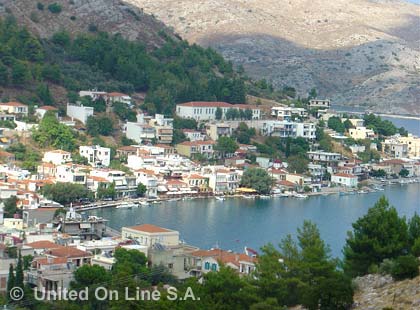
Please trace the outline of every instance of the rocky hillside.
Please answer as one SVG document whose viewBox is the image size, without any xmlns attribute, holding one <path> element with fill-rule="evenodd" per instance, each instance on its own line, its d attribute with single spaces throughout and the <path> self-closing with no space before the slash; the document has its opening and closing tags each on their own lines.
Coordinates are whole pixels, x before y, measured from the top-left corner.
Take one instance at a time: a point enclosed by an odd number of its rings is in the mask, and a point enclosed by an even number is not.
<svg viewBox="0 0 420 310">
<path fill-rule="evenodd" d="M 394 282 L 390 276 L 372 275 L 368 275 L 357 279 L 355 281 L 358 288 L 354 297 L 355 301 L 355 305 L 354 310 L 384 310 L 382 309 L 409 310 L 420 309 L 420 277 L 417 277 L 411 280 L 407 280 L 396 282 Z"/>
<path fill-rule="evenodd" d="M 164 42 L 162 32 L 174 37 L 173 32 L 162 23 L 149 14 L 145 14 L 142 10 L 137 7 L 123 1 L 115 0 L 6 0 L 0 0 L 0 17 L 12 14 L 17 20 L 20 25 L 24 25 L 34 33 L 42 37 L 49 37 L 56 32 L 61 30 L 65 30 L 73 34 L 87 32 L 105 31 L 114 34 L 119 33 L 129 40 L 138 40 L 150 47 L 161 46 Z M 50 9 L 54 3 L 57 10 Z"/>
<path fill-rule="evenodd" d="M 420 96 L 420 87 L 418 77 L 420 69 L 420 54 L 419 50 L 420 36 L 418 29 L 420 21 L 418 6 L 397 0 L 338 0 L 334 1 L 316 0 L 185 0 L 171 1 L 170 6 L 166 0 L 125 0 L 149 13 L 152 13 L 188 40 L 205 45 L 213 46 L 229 59 L 244 66 L 249 75 L 259 78 L 267 78 L 279 87 L 286 85 L 295 86 L 301 95 L 305 95 L 313 86 L 318 89 L 321 97 L 331 97 L 336 104 L 359 105 L 383 112 L 412 113 L 420 114 L 419 100 Z"/>
</svg>

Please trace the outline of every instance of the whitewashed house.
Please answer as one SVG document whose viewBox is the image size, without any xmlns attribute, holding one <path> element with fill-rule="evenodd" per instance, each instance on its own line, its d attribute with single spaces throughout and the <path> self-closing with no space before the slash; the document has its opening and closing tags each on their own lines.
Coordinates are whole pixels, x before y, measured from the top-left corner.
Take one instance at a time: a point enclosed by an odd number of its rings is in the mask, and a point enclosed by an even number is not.
<svg viewBox="0 0 420 310">
<path fill-rule="evenodd" d="M 110 148 L 102 147 L 98 145 L 94 146 L 80 146 L 79 149 L 79 154 L 83 157 L 87 158 L 90 165 L 95 166 L 93 167 L 102 166 L 109 166 L 110 162 L 111 155 L 111 151 Z"/>
<path fill-rule="evenodd" d="M 86 107 L 82 105 L 68 103 L 67 106 L 67 115 L 72 118 L 78 120 L 84 124 L 86 124 L 88 118 L 94 114 L 94 108 L 92 107 Z"/>
<path fill-rule="evenodd" d="M 331 176 L 331 182 L 335 184 L 341 185 L 347 187 L 353 187 L 351 188 L 357 187 L 358 181 L 358 177 L 354 175 L 350 174 L 342 173 L 338 173 Z"/>
<path fill-rule="evenodd" d="M 43 162 L 48 163 L 52 163 L 55 165 L 59 165 L 67 163 L 72 161 L 71 154 L 71 153 L 66 151 L 60 150 L 52 150 L 54 151 L 49 151 L 44 153 L 44 155 L 42 159 Z"/>
</svg>

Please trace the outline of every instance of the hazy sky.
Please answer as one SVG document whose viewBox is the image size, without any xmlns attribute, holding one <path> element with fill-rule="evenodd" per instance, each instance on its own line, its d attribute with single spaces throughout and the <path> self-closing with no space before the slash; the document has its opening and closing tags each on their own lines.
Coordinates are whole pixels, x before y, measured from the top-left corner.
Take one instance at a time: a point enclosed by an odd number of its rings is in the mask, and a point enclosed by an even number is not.
<svg viewBox="0 0 420 310">
<path fill-rule="evenodd" d="M 418 4 L 420 4 L 420 0 L 406 0 L 406 1 Z"/>
</svg>

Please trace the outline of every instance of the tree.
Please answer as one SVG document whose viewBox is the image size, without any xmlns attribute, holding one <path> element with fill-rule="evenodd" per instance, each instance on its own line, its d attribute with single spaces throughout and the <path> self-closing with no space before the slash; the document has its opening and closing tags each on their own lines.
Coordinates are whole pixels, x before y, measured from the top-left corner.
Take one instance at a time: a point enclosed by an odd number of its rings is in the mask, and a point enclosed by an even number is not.
<svg viewBox="0 0 420 310">
<path fill-rule="evenodd" d="M 48 5 L 48 9 L 51 13 L 55 14 L 59 14 L 62 10 L 62 9 L 61 5 L 56 3 L 51 3 L 53 4 Z"/>
<path fill-rule="evenodd" d="M 246 123 L 242 122 L 241 122 L 236 130 L 235 129 L 234 136 L 238 142 L 244 144 L 249 144 L 251 140 L 252 137 L 256 135 L 256 133 L 255 128 L 249 128 Z"/>
<path fill-rule="evenodd" d="M 13 63 L 11 75 L 12 83 L 17 86 L 21 86 L 27 83 L 30 79 L 30 73 L 26 64 L 27 63 L 25 63 L 21 61 L 17 61 L 14 65 Z"/>
<path fill-rule="evenodd" d="M 127 104 L 120 102 L 114 102 L 113 105 L 113 110 L 115 114 L 119 117 L 121 121 L 125 121 L 134 122 L 136 121 L 136 113 L 127 106 Z"/>
<path fill-rule="evenodd" d="M 347 132 L 350 128 L 354 128 L 354 127 L 352 123 L 349 119 L 346 119 L 343 123 L 345 129 Z"/>
<path fill-rule="evenodd" d="M 3 201 L 4 203 L 4 209 L 5 217 L 7 218 L 11 218 L 15 215 L 14 214 L 18 212 L 17 207 L 17 202 L 18 200 L 16 196 L 11 196 Z"/>
<path fill-rule="evenodd" d="M 407 225 L 404 218 L 400 218 L 395 208 L 390 206 L 388 201 L 383 195 L 368 212 L 365 216 L 358 219 L 353 225 L 353 232 L 349 232 L 343 252 L 344 254 L 344 268 L 347 274 L 354 276 L 362 275 L 366 274 L 372 265 L 377 265 L 382 262 L 385 258 L 395 258 L 406 253 L 408 246 L 408 240 Z"/>
<path fill-rule="evenodd" d="M 399 176 L 404 177 L 404 178 L 409 176 L 409 171 L 406 169 L 404 168 L 400 170 L 399 175 Z"/>
<path fill-rule="evenodd" d="M 11 290 L 15 285 L 15 278 L 13 264 L 10 264 L 9 267 L 9 271 L 7 285 L 7 298 L 12 301 L 13 301 L 10 296 L 10 292 Z"/>
<path fill-rule="evenodd" d="M 353 303 L 353 292 L 350 280 L 338 269 L 337 260 L 330 258 L 330 250 L 321 238 L 319 231 L 315 224 L 305 221 L 302 227 L 298 229 L 297 242 L 289 235 L 280 242 L 278 251 L 273 245 L 263 246 L 263 254 L 259 257 L 255 285 L 259 288 L 258 292 L 264 298 L 276 298 L 281 305 L 294 306 L 300 304 L 309 309 L 347 309 Z"/>
<path fill-rule="evenodd" d="M 9 82 L 9 74 L 8 69 L 0 60 L 0 86 L 7 86 Z"/>
<path fill-rule="evenodd" d="M 381 178 L 386 177 L 386 171 L 382 169 L 377 169 L 379 170 L 372 170 L 370 173 L 370 174 L 372 177 Z"/>
<path fill-rule="evenodd" d="M 106 116 L 90 116 L 87 121 L 86 125 L 88 134 L 92 136 L 102 135 L 107 136 L 111 135 L 113 131 L 113 124 L 112 119 Z"/>
<path fill-rule="evenodd" d="M 228 154 L 233 154 L 238 148 L 238 146 L 234 139 L 230 137 L 222 136 L 217 140 L 217 143 L 214 148 L 220 153 L 222 157 L 225 157 L 227 153 Z"/>
<path fill-rule="evenodd" d="M 19 287 L 23 289 L 24 288 L 24 284 L 23 282 L 24 278 L 23 269 L 23 263 L 20 249 L 19 251 L 18 260 L 17 262 L 16 269 L 15 283 L 15 287 Z"/>
<path fill-rule="evenodd" d="M 147 188 L 144 184 L 140 183 L 139 183 L 136 188 L 136 193 L 138 197 L 144 197 L 145 193 L 147 192 Z"/>
<path fill-rule="evenodd" d="M 87 189 L 84 185 L 79 184 L 69 183 L 59 182 L 61 183 L 48 184 L 43 187 L 41 191 L 44 196 L 48 199 L 51 199 L 59 203 L 64 204 L 68 204 L 73 203 L 78 201 L 82 198 L 93 198 L 93 195 L 91 191 Z"/>
<path fill-rule="evenodd" d="M 116 197 L 117 193 L 115 187 L 115 183 L 100 183 L 98 188 L 97 191 L 96 196 L 98 199 L 109 198 L 113 199 Z"/>
<path fill-rule="evenodd" d="M 287 158 L 288 170 L 288 171 L 296 173 L 303 173 L 307 171 L 308 169 L 309 160 L 303 155 L 294 155 Z"/>
<path fill-rule="evenodd" d="M 215 116 L 216 120 L 221 120 L 223 116 L 223 112 L 221 108 L 219 107 L 216 108 Z"/>
<path fill-rule="evenodd" d="M 175 118 L 174 116 L 174 121 L 173 125 L 174 129 L 197 129 L 197 122 L 195 119 L 189 118 L 181 118 L 176 116 Z"/>
<path fill-rule="evenodd" d="M 36 92 L 38 97 L 41 102 L 45 105 L 50 105 L 54 102 L 53 101 L 49 88 L 50 87 L 46 84 L 41 84 L 37 87 Z"/>
<path fill-rule="evenodd" d="M 85 264 L 77 269 L 74 273 L 74 281 L 71 282 L 71 287 L 75 289 L 82 289 L 86 287 L 97 285 L 97 284 L 107 282 L 111 280 L 111 275 L 104 267 L 97 265 L 87 265 Z"/>
<path fill-rule="evenodd" d="M 172 144 L 175 145 L 188 140 L 186 136 L 182 130 L 178 129 L 174 129 L 173 134 L 172 140 Z"/>
<path fill-rule="evenodd" d="M 241 186 L 255 189 L 258 193 L 265 194 L 269 194 L 273 185 L 273 181 L 272 177 L 268 174 L 266 170 L 258 168 L 250 168 L 245 171 L 241 179 Z"/>
<path fill-rule="evenodd" d="M 345 129 L 345 127 L 343 123 L 342 123 L 340 118 L 335 116 L 333 116 L 328 119 L 328 126 L 329 128 L 334 130 L 339 133 L 344 133 Z"/>
<path fill-rule="evenodd" d="M 51 146 L 57 148 L 64 149 L 62 150 L 72 151 L 75 147 L 75 137 L 73 132 L 71 128 L 59 122 L 55 115 L 52 111 L 48 111 L 44 116 L 39 125 L 38 129 L 33 131 L 32 136 L 33 140 L 43 147 Z"/>
</svg>

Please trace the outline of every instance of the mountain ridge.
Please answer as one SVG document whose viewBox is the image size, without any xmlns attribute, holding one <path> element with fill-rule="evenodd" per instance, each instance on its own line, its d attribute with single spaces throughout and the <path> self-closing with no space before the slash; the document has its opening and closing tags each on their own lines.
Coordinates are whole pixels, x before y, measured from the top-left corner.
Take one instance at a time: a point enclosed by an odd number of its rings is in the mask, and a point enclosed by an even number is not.
<svg viewBox="0 0 420 310">
<path fill-rule="evenodd" d="M 417 78 L 420 68 L 420 54 L 419 50 L 420 34 L 415 27 L 420 20 L 416 13 L 419 6 L 399 1 L 376 1 L 358 0 L 349 2 L 342 0 L 331 2 L 319 0 L 312 1 L 302 0 L 291 1 L 285 0 L 276 1 L 234 0 L 229 1 L 213 0 L 182 0 L 174 2 L 169 6 L 162 0 L 126 0 L 147 12 L 154 14 L 186 39 L 207 46 L 214 47 L 228 59 L 243 67 L 252 78 L 268 78 L 276 87 L 291 86 L 296 87 L 299 95 L 305 96 L 311 88 L 316 87 L 320 96 L 331 98 L 334 103 L 361 106 L 380 112 L 420 114 L 418 103 L 420 85 Z"/>
</svg>

